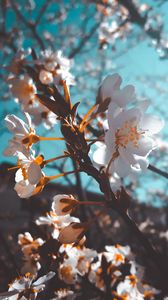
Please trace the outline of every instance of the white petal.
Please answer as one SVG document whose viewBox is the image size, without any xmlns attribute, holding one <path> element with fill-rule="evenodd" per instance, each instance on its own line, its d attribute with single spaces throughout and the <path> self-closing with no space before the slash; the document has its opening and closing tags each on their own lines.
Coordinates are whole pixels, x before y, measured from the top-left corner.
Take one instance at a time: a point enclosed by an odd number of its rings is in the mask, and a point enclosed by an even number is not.
<svg viewBox="0 0 168 300">
<path fill-rule="evenodd" d="M 25 122 L 16 116 L 14 115 L 7 115 L 5 118 L 6 124 L 9 130 L 14 133 L 17 134 L 17 133 L 26 134 L 28 133 L 28 130 L 27 130 Z"/>
<path fill-rule="evenodd" d="M 23 173 L 22 174 L 22 170 L 23 169 L 19 168 L 16 173 L 15 176 L 15 180 L 16 182 L 20 182 L 20 181 L 24 180 Z"/>
<path fill-rule="evenodd" d="M 119 89 L 122 81 L 121 77 L 117 74 L 112 74 L 114 75 L 108 75 L 103 81 L 100 88 L 101 94 L 101 98 L 102 96 L 103 100 L 107 98 L 111 98 L 112 95 L 114 91 L 115 90 Z"/>
<path fill-rule="evenodd" d="M 149 132 L 149 134 L 155 134 L 159 132 L 163 127 L 164 125 L 164 121 L 161 119 L 159 117 L 148 114 L 146 115 L 142 118 L 140 125 L 139 123 L 139 125 L 142 130 L 145 130 Z"/>
<path fill-rule="evenodd" d="M 123 178 L 130 174 L 131 170 L 131 167 L 129 163 L 128 164 L 125 160 L 124 161 L 120 155 L 118 158 L 114 160 L 114 168 L 113 172 L 115 172 L 119 175 L 118 176 Z"/>
<path fill-rule="evenodd" d="M 14 190 L 15 190 L 20 198 L 28 198 L 33 195 L 35 188 L 35 186 L 30 184 L 28 184 L 24 181 L 22 181 L 20 182 L 15 184 Z"/>
<path fill-rule="evenodd" d="M 94 151 L 93 156 L 93 161 L 98 165 L 105 165 L 106 163 L 106 146 L 101 146 L 101 147 Z"/>
<path fill-rule="evenodd" d="M 23 113 L 25 114 L 25 117 L 29 128 L 33 128 L 31 118 L 28 112 Z"/>
<path fill-rule="evenodd" d="M 49 273 L 41 277 L 35 281 L 32 285 L 33 286 L 37 286 L 43 284 L 48 281 L 55 276 L 55 272 L 50 271 Z"/>
<path fill-rule="evenodd" d="M 131 165 L 136 163 L 136 161 L 133 155 L 127 148 L 119 147 L 119 152 L 124 162 L 125 160 L 125 163 L 129 163 Z"/>
<path fill-rule="evenodd" d="M 136 171 L 140 171 L 138 170 L 143 171 L 144 171 L 148 168 L 149 162 L 147 158 L 145 157 L 140 157 L 136 155 L 135 154 L 135 158 L 137 162 L 133 167 L 133 169 Z"/>
<path fill-rule="evenodd" d="M 40 180 L 42 176 L 42 173 L 41 168 L 37 163 L 33 162 L 32 162 L 29 167 L 28 170 L 27 175 L 28 173 L 28 179 L 31 185 L 32 184 L 37 184 Z"/>
<path fill-rule="evenodd" d="M 53 197 L 52 210 L 54 212 L 58 215 L 64 215 L 68 214 L 67 212 L 63 212 L 63 208 L 67 205 L 65 203 L 61 203 L 60 200 L 65 198 L 69 198 L 72 196 L 64 194 L 63 194 L 60 194 L 56 195 Z"/>
<path fill-rule="evenodd" d="M 143 100 L 139 102 L 136 104 L 136 107 L 142 111 L 144 114 L 145 112 L 148 108 L 150 104 L 150 101 L 148 100 Z"/>
<path fill-rule="evenodd" d="M 149 154 L 152 150 L 153 149 L 155 148 L 155 144 L 153 140 L 154 139 L 150 139 L 152 138 L 146 136 L 142 136 L 138 142 L 138 147 L 134 147 L 131 143 L 128 144 L 127 149 L 134 154 L 136 154 L 140 156 L 145 156 Z"/>
<path fill-rule="evenodd" d="M 114 96 L 112 97 L 112 101 L 115 101 L 120 107 L 124 107 L 125 106 L 130 102 L 134 100 L 135 100 L 136 96 L 135 95 L 135 90 L 134 86 L 130 85 L 125 86 L 122 90 L 118 91 L 117 90 L 115 94 L 114 92 Z"/>
</svg>

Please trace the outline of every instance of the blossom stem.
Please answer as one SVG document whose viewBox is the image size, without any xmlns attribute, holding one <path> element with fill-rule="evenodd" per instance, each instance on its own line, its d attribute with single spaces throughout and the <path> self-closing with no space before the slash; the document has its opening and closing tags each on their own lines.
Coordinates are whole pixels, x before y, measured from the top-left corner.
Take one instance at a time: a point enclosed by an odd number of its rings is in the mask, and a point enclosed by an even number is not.
<svg viewBox="0 0 168 300">
<path fill-rule="evenodd" d="M 82 205 L 92 205 L 105 206 L 105 203 L 104 202 L 100 202 L 96 201 L 98 202 L 94 201 L 79 201 L 79 203 L 77 204 Z"/>
<path fill-rule="evenodd" d="M 86 139 L 86 141 L 96 142 L 99 141 L 104 141 L 100 139 Z"/>
<path fill-rule="evenodd" d="M 44 163 L 43 161 L 44 165 L 45 165 L 51 162 L 64 158 L 69 157 L 68 153 L 67 155 L 65 155 L 54 157 L 50 159 L 46 160 L 44 160 Z"/>
<path fill-rule="evenodd" d="M 164 177 L 168 179 L 168 173 L 159 169 L 154 166 L 150 164 L 149 163 L 148 169 L 155 173 Z"/>
<path fill-rule="evenodd" d="M 66 140 L 64 138 L 58 137 L 43 137 L 39 136 L 39 140 Z"/>
<path fill-rule="evenodd" d="M 13 166 L 15 167 L 11 167 L 6 170 L 8 171 L 20 168 L 20 166 Z"/>
<path fill-rule="evenodd" d="M 67 176 L 67 175 L 76 173 L 81 171 L 81 169 L 77 169 L 75 170 L 63 173 L 56 175 L 48 176 L 46 177 L 50 180 L 49 181 L 56 179 L 60 177 Z"/>
</svg>

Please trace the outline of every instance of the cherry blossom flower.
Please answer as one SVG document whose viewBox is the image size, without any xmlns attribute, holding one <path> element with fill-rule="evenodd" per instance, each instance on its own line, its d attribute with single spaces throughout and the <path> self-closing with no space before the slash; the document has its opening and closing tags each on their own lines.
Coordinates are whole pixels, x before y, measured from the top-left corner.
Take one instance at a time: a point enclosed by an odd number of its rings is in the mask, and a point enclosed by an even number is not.
<svg viewBox="0 0 168 300">
<path fill-rule="evenodd" d="M 16 102 L 20 102 L 22 110 L 28 112 L 33 118 L 33 123 L 37 125 L 41 124 L 43 120 L 44 122 L 44 126 L 48 129 L 54 126 L 57 122 L 57 116 L 47 108 L 39 102 L 38 98 L 36 95 L 37 92 L 36 87 L 32 80 L 29 76 L 25 75 L 23 77 L 19 78 L 14 78 L 10 79 L 10 88 L 12 93 L 16 99 Z M 53 81 L 53 78 L 51 78 L 52 74 L 44 70 L 41 70 L 40 74 L 41 82 L 47 84 L 48 84 Z"/>
<path fill-rule="evenodd" d="M 34 84 L 32 79 L 27 75 L 23 75 L 22 77 L 18 78 L 12 78 L 9 80 L 10 88 L 11 91 L 16 100 L 17 101 L 21 103 L 24 107 L 26 112 L 28 107 L 36 98 L 36 95 L 35 95 L 37 91 L 35 84 Z"/>
<path fill-rule="evenodd" d="M 17 152 L 18 158 L 19 156 L 18 164 L 20 168 L 17 171 L 15 175 L 15 179 L 16 183 L 14 188 L 16 191 L 19 197 L 23 198 L 27 198 L 41 191 L 46 183 L 45 180 L 46 179 L 43 172 L 42 173 L 41 166 L 40 166 L 43 161 L 43 157 L 41 156 L 36 157 L 36 159 L 33 155 L 29 155 L 27 158 L 22 152 Z"/>
<path fill-rule="evenodd" d="M 42 216 L 37 219 L 36 222 L 37 225 L 46 225 L 51 226 L 52 230 L 52 236 L 55 240 L 56 239 L 59 237 L 59 232 L 60 234 L 61 229 L 69 225 L 70 223 L 75 222 L 79 223 L 80 221 L 79 219 L 75 217 L 71 217 L 70 215 L 60 216 L 58 216 L 54 211 L 50 211 L 52 212 L 47 213 L 47 216 Z"/>
<path fill-rule="evenodd" d="M 71 65 L 71 61 L 68 59 L 62 56 L 62 51 L 53 52 L 49 49 L 46 50 L 41 52 L 40 58 L 35 61 L 35 63 L 43 68 L 40 72 L 39 77 L 40 81 L 44 84 L 49 84 L 53 82 L 57 85 L 61 85 L 63 81 L 66 81 L 66 85 L 68 86 L 70 85 L 74 85 L 75 83 L 73 75 L 69 72 Z"/>
<path fill-rule="evenodd" d="M 36 275 L 38 270 L 42 267 L 41 266 L 39 262 L 40 256 L 38 252 L 38 248 L 44 244 L 44 241 L 40 238 L 38 238 L 34 240 L 29 232 L 25 232 L 24 234 L 19 234 L 18 237 L 18 242 L 21 247 L 22 251 L 24 255 L 24 263 L 21 269 L 22 274 L 29 272 L 32 274 L 30 275 Z"/>
<path fill-rule="evenodd" d="M 46 129 L 50 129 L 51 128 L 56 124 L 57 124 L 57 116 L 47 108 L 43 105 L 37 100 L 32 103 L 27 110 L 32 117 L 33 122 L 36 126 L 37 125 L 43 124 Z"/>
<path fill-rule="evenodd" d="M 14 282 L 10 284 L 10 286 L 8 292 L 0 293 L 0 299 L 6 299 L 17 300 L 18 298 L 21 299 L 36 299 L 38 293 L 45 289 L 45 283 L 51 279 L 55 276 L 55 273 L 51 271 L 47 274 L 39 278 L 35 281 L 34 282 L 34 277 L 32 276 L 28 273 L 24 276 L 14 280 Z"/>
<path fill-rule="evenodd" d="M 65 245 L 67 244 L 60 246 L 59 252 L 61 253 L 65 253 L 65 258 L 62 264 L 60 265 L 59 270 L 59 274 L 60 278 L 66 282 L 66 283 L 73 284 L 79 279 L 77 275 L 83 276 L 87 273 L 88 273 L 91 263 L 97 255 L 97 252 L 88 248 L 82 247 L 80 248 L 79 246 L 77 247 L 70 245 Z"/>
<path fill-rule="evenodd" d="M 120 296 L 124 297 L 126 300 L 127 298 L 131 300 L 142 300 L 144 299 L 144 295 L 140 293 L 138 289 L 137 288 L 137 277 L 134 275 L 128 275 L 130 276 L 126 276 L 124 281 L 119 283 L 117 287 L 117 295 Z"/>
<path fill-rule="evenodd" d="M 62 229 L 61 230 L 58 239 L 60 243 L 65 244 L 69 244 L 74 243 L 80 241 L 82 237 L 83 237 L 85 232 L 87 228 L 86 224 L 82 223 L 71 222 L 68 226 L 67 226 Z"/>
<path fill-rule="evenodd" d="M 108 262 L 112 262 L 113 264 L 117 266 L 125 262 L 125 258 L 128 257 L 130 257 L 130 247 L 128 246 L 124 246 L 126 247 L 119 245 L 115 245 L 117 246 L 105 246 L 105 248 L 106 252 L 103 252 L 103 254 L 106 258 Z"/>
<path fill-rule="evenodd" d="M 150 152 L 157 147 L 156 142 L 153 136 L 161 130 L 164 124 L 160 118 L 144 113 L 145 107 L 144 105 L 140 105 L 134 108 L 127 110 L 121 110 L 118 114 L 113 116 L 108 113 L 108 120 L 109 128 L 105 134 L 105 144 L 103 147 L 99 147 L 95 152 L 93 156 L 94 161 L 98 164 L 102 165 L 106 165 L 110 174 L 116 173 L 119 177 L 124 177 L 128 175 L 133 172 L 138 172 L 146 169 L 148 165 L 148 161 L 147 158 Z"/>
<path fill-rule="evenodd" d="M 77 200 L 71 195 L 59 194 L 55 196 L 54 195 L 52 206 L 52 210 L 58 215 L 62 215 L 71 214 L 71 213 L 78 205 L 78 200 Z"/>
<path fill-rule="evenodd" d="M 8 156 L 17 155 L 18 151 L 22 152 L 25 155 L 29 155 L 29 151 L 33 143 L 35 143 L 38 141 L 38 137 L 36 136 L 34 128 L 32 124 L 31 119 L 28 113 L 25 113 L 26 122 L 14 115 L 6 115 L 5 120 L 8 130 L 13 134 L 13 138 L 9 141 L 9 143 L 8 147 L 4 150 L 4 155 Z"/>
</svg>

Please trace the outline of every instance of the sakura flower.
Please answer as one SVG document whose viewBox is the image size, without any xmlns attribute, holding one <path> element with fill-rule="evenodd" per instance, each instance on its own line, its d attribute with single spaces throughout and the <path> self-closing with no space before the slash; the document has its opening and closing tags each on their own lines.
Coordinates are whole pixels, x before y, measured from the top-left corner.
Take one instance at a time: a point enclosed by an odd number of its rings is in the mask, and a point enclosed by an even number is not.
<svg viewBox="0 0 168 300">
<path fill-rule="evenodd" d="M 30 233 L 28 232 L 23 233 L 25 234 L 19 234 L 18 237 L 18 242 L 21 246 L 22 248 L 22 252 L 23 252 L 25 256 L 29 256 L 30 255 L 41 246 L 43 245 L 44 241 L 40 238 L 38 238 L 34 240 Z"/>
<path fill-rule="evenodd" d="M 65 257 L 63 262 L 60 266 L 59 271 L 59 277 L 67 283 L 73 284 L 74 283 L 78 280 L 78 276 L 77 275 L 83 276 L 87 273 L 88 273 L 91 263 L 97 255 L 97 252 L 88 248 L 82 247 L 83 248 L 77 247 L 70 245 L 65 244 L 60 247 L 59 252 L 61 253 L 65 253 Z"/>
<path fill-rule="evenodd" d="M 133 172 L 138 172 L 146 169 L 148 165 L 148 161 L 147 158 L 150 152 L 157 146 L 153 136 L 161 130 L 164 124 L 162 120 L 157 117 L 148 114 L 144 114 L 144 108 L 138 107 L 127 110 L 122 110 L 115 116 L 108 116 L 108 120 L 109 128 L 105 134 L 105 145 L 96 150 L 93 156 L 94 161 L 98 164 L 106 165 L 109 172 L 112 174 L 115 172 L 118 176 L 123 177 L 128 175 Z"/>
<path fill-rule="evenodd" d="M 23 266 L 21 270 L 22 274 L 29 272 L 33 275 L 36 275 L 38 270 L 42 267 L 41 266 L 39 262 L 40 256 L 38 252 L 38 248 L 43 245 L 44 241 L 40 238 L 38 238 L 34 240 L 29 232 L 25 232 L 24 234 L 19 234 L 18 239 L 18 243 L 21 245 L 22 251 L 24 255 L 24 262 Z"/>
<path fill-rule="evenodd" d="M 50 129 L 51 128 L 56 124 L 57 124 L 57 116 L 47 108 L 43 105 L 37 100 L 38 101 L 34 102 L 33 103 L 28 109 L 29 114 L 32 116 L 33 122 L 36 125 L 40 125 L 42 123 L 46 129 Z"/>
<path fill-rule="evenodd" d="M 55 70 L 57 68 L 61 67 L 65 69 L 69 69 L 71 64 L 70 60 L 62 56 L 62 51 L 53 52 L 51 49 L 46 49 L 48 50 L 41 51 L 40 56 L 40 58 L 36 60 L 36 64 L 44 66 L 46 70 L 51 72 Z"/>
<path fill-rule="evenodd" d="M 144 298 L 143 294 L 140 293 L 137 288 L 137 279 L 135 275 L 129 275 L 131 276 L 126 276 L 124 281 L 119 283 L 117 287 L 117 295 L 115 292 L 115 296 L 120 296 L 124 298 L 122 299 L 127 299 L 127 298 L 131 300 L 143 300 Z"/>
<path fill-rule="evenodd" d="M 20 168 L 18 170 L 15 175 L 15 179 L 16 183 L 14 188 L 16 191 L 19 197 L 23 198 L 27 198 L 35 194 L 41 190 L 45 184 L 45 179 L 44 174 L 41 169 L 41 165 L 43 161 L 43 157 L 39 155 L 36 159 L 33 155 L 29 155 L 27 158 L 23 153 L 20 152 L 16 152 L 19 158 L 18 164 Z"/>
<path fill-rule="evenodd" d="M 87 228 L 87 225 L 83 223 L 79 223 L 73 222 L 67 226 L 63 228 L 60 232 L 58 239 L 60 243 L 67 244 L 75 243 L 76 242 L 80 241 L 82 237 L 83 237 L 85 232 Z"/>
<path fill-rule="evenodd" d="M 77 266 L 78 271 L 80 275 L 84 276 L 89 271 L 90 267 L 91 264 L 95 257 L 96 259 L 97 255 L 97 252 L 94 250 L 87 248 L 84 247 L 80 252 L 79 255 Z"/>
<path fill-rule="evenodd" d="M 14 96 L 16 99 L 21 105 L 22 110 L 28 112 L 33 118 L 33 120 L 34 124 L 38 125 L 44 121 L 44 126 L 45 124 L 47 129 L 52 127 L 57 123 L 56 116 L 56 115 L 48 110 L 45 106 L 40 103 L 37 96 L 36 95 L 37 91 L 35 86 L 32 80 L 29 76 L 26 75 L 21 78 L 14 78 L 10 79 L 10 85 L 11 91 Z M 39 75 L 40 79 L 43 84 L 48 84 L 52 82 L 53 82 L 53 77 L 51 73 L 47 71 L 43 70 L 41 70 Z"/>
<path fill-rule="evenodd" d="M 28 107 L 30 103 L 31 103 L 35 100 L 36 96 L 35 95 L 37 91 L 32 79 L 27 75 L 24 75 L 20 78 L 11 78 L 9 82 L 10 84 L 10 89 L 13 95 L 16 99 L 18 101 L 25 106 L 24 107 L 24 108 Z"/>
<path fill-rule="evenodd" d="M 62 228 L 63 228 L 69 225 L 70 223 L 75 222 L 80 222 L 78 218 L 72 217 L 69 215 L 62 216 L 58 216 L 55 212 L 51 211 L 52 212 L 47 213 L 47 216 L 42 216 L 37 219 L 36 222 L 37 225 L 46 225 L 51 226 L 52 232 L 52 237 L 55 239 L 57 239 Z"/>
<path fill-rule="evenodd" d="M 78 204 L 78 200 L 77 200 L 71 195 L 70 195 L 61 194 L 54 196 L 52 206 L 52 210 L 58 215 L 64 215 L 69 214 L 76 208 Z"/>
<path fill-rule="evenodd" d="M 45 283 L 51 279 L 55 276 L 55 273 L 53 272 L 49 272 L 49 273 L 39 278 L 35 281 L 34 282 L 34 277 L 32 276 L 28 273 L 24 276 L 14 280 L 14 282 L 10 284 L 10 286 L 8 292 L 0 293 L 0 299 L 9 299 L 13 300 L 22 299 L 33 299 L 31 300 L 36 299 L 38 293 L 45 289 Z"/>
<path fill-rule="evenodd" d="M 14 115 L 8 115 L 5 117 L 5 121 L 9 131 L 13 134 L 13 138 L 9 141 L 9 146 L 5 149 L 4 154 L 4 155 L 8 156 L 17 155 L 18 150 L 19 151 L 21 152 L 25 155 L 29 155 L 29 150 L 33 143 L 35 143 L 38 141 L 38 137 L 35 135 L 35 131 L 31 121 L 31 119 L 28 113 L 25 113 L 26 122 Z"/>
<path fill-rule="evenodd" d="M 106 258 L 109 263 L 110 261 L 115 265 L 117 266 L 125 262 L 125 258 L 129 256 L 130 254 L 130 247 L 128 246 L 124 246 L 126 247 L 118 245 L 114 246 L 105 246 L 105 248 L 106 252 L 103 252 L 103 254 Z"/>
<path fill-rule="evenodd" d="M 63 263 L 65 264 L 61 264 L 58 271 L 59 278 L 65 282 L 65 283 L 70 284 L 75 284 L 76 281 L 77 283 L 77 269 L 72 265 L 74 264 Z"/>
<path fill-rule="evenodd" d="M 66 86 L 73 85 L 75 83 L 73 75 L 69 72 L 71 65 L 71 61 L 68 59 L 62 56 L 62 51 L 52 52 L 49 48 L 49 50 L 42 51 L 39 59 L 37 59 L 35 63 L 44 68 L 40 71 L 39 77 L 40 81 L 44 84 L 48 84 L 53 82 L 53 80 L 56 85 L 61 85 L 63 81 L 66 81 Z"/>
</svg>

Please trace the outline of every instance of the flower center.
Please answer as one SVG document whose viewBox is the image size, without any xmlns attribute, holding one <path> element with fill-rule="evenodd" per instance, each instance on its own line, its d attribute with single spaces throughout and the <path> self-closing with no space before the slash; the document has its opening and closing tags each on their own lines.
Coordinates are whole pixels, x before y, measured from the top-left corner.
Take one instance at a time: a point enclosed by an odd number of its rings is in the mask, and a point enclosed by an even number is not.
<svg viewBox="0 0 168 300">
<path fill-rule="evenodd" d="M 144 132 L 140 132 L 137 130 L 137 126 L 134 123 L 134 121 L 125 121 L 125 122 L 121 128 L 116 131 L 115 135 L 115 139 L 116 149 L 120 148 L 118 147 L 122 147 L 127 148 L 125 147 L 129 144 L 127 143 L 132 143 L 132 146 L 136 148 L 138 148 L 138 142 L 140 138 L 141 135 L 145 133 Z"/>
</svg>

